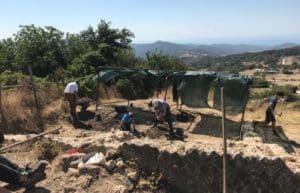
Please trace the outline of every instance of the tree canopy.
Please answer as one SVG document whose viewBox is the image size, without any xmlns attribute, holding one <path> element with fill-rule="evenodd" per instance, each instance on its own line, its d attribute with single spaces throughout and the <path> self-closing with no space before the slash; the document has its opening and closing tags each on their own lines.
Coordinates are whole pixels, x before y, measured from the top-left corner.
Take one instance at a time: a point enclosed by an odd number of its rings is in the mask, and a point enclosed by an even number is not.
<svg viewBox="0 0 300 193">
<path fill-rule="evenodd" d="M 89 26 L 85 29 L 78 33 L 65 33 L 54 27 L 50 26 L 41 27 L 33 25 L 26 25 L 20 26 L 20 30 L 10 38 L 4 39 L 0 41 L 0 72 L 20 72 L 24 74 L 28 74 L 28 67 L 31 66 L 34 76 L 42 77 L 57 78 L 58 74 L 62 77 L 81 77 L 97 73 L 98 67 L 106 65 L 120 67 L 143 68 L 161 70 L 183 70 L 187 67 L 177 58 L 159 53 L 148 53 L 146 59 L 136 57 L 132 49 L 130 44 L 134 35 L 129 29 L 123 29 L 113 28 L 110 23 L 102 19 L 96 27 Z"/>
</svg>

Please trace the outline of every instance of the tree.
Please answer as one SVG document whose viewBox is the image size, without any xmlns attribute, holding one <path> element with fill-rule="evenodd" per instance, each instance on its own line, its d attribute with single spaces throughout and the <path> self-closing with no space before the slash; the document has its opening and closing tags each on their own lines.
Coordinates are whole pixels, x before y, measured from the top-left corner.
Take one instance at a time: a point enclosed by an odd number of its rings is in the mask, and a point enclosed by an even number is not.
<svg viewBox="0 0 300 193">
<path fill-rule="evenodd" d="M 90 26 L 89 25 L 88 29 L 81 32 L 80 35 L 83 40 L 88 43 L 88 44 L 92 50 L 97 51 L 102 55 L 105 60 L 105 64 L 110 65 L 116 65 L 117 61 L 116 59 L 116 55 L 121 51 L 128 50 L 132 48 L 129 46 L 129 42 L 130 44 L 132 40 L 131 38 L 135 36 L 132 32 L 127 29 L 120 29 L 122 30 L 110 28 L 111 23 L 104 20 L 100 20 L 102 21 L 100 22 L 95 30 Z"/>
<path fill-rule="evenodd" d="M 81 55 L 90 51 L 91 49 L 88 42 L 85 41 L 81 36 L 77 34 L 72 34 L 68 33 L 66 34 L 65 43 L 65 48 L 64 50 L 65 60 L 67 64 L 71 64 L 74 59 L 81 56 Z"/>
<path fill-rule="evenodd" d="M 17 69 L 17 67 L 15 61 L 15 56 L 16 54 L 15 45 L 14 41 L 10 38 L 0 41 L 0 71 L 1 73 L 5 71 L 16 71 Z"/>
<path fill-rule="evenodd" d="M 146 65 L 143 67 L 150 69 L 163 70 L 168 71 L 172 70 L 179 71 L 186 70 L 187 67 L 183 64 L 184 63 L 177 58 L 172 56 L 165 55 L 161 53 L 149 53 L 149 51 L 146 55 L 147 59 L 147 62 L 143 65 Z"/>
<path fill-rule="evenodd" d="M 64 45 L 63 38 L 63 33 L 55 28 L 50 26 L 43 28 L 32 25 L 26 26 L 20 26 L 21 30 L 15 35 L 16 55 L 16 62 L 25 74 L 28 70 L 28 66 L 31 66 L 34 74 L 43 77 L 53 73 L 59 66 L 66 67 L 66 65 L 63 54 Z"/>
</svg>

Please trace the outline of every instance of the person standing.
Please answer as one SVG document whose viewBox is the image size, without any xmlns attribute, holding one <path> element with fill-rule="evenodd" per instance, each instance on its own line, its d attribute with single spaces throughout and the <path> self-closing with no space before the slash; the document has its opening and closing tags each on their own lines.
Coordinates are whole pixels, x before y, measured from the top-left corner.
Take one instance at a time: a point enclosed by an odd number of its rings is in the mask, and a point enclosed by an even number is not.
<svg viewBox="0 0 300 193">
<path fill-rule="evenodd" d="M 69 102 L 70 114 L 73 122 L 76 121 L 77 121 L 76 110 L 78 94 L 79 87 L 79 83 L 76 81 L 68 83 L 66 87 L 65 86 L 64 95 L 65 99 Z"/>
<path fill-rule="evenodd" d="M 274 134 L 278 134 L 277 133 L 275 129 L 276 123 L 275 114 L 275 110 L 277 103 L 280 98 L 284 96 L 284 93 L 282 92 L 277 92 L 276 95 L 265 98 L 262 102 L 260 106 L 262 106 L 263 103 L 268 101 L 268 106 L 265 112 L 265 125 L 267 125 L 271 122 L 273 124 L 271 124 L 273 131 Z"/>
</svg>

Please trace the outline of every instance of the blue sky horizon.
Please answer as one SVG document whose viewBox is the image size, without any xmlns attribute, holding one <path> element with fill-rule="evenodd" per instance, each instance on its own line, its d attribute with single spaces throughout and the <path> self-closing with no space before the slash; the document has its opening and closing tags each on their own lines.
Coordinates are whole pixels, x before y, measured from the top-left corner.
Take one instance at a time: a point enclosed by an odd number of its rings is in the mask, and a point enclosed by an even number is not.
<svg viewBox="0 0 300 193">
<path fill-rule="evenodd" d="M 77 33 L 87 28 L 89 25 L 94 27 L 103 19 L 112 23 L 112 27 L 117 28 L 126 28 L 132 31 L 136 35 L 133 39 L 133 43 L 151 43 L 159 40 L 177 43 L 210 44 L 224 43 L 235 44 L 251 44 L 270 45 L 286 43 L 295 43 L 300 44 L 300 19 L 300 13 L 298 10 L 300 6 L 300 0 L 253 0 L 249 1 L 239 0 L 154 0 L 149 1 L 133 0 L 112 0 L 108 1 L 100 0 L 54 0 L 50 1 L 28 0 L 21 1 L 15 0 L 0 0 L 0 5 L 1 9 L 0 16 L 0 39 L 2 39 L 10 37 L 19 30 L 19 25 L 53 26 L 64 32 Z"/>
</svg>

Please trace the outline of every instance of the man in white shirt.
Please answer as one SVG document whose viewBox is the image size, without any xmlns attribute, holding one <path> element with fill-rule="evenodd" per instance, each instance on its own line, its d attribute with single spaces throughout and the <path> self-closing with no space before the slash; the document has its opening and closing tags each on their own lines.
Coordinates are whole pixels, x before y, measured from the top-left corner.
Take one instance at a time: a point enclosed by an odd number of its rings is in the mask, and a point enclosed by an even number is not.
<svg viewBox="0 0 300 193">
<path fill-rule="evenodd" d="M 69 102 L 70 112 L 71 115 L 73 119 L 73 121 L 75 121 L 77 120 L 76 115 L 76 110 L 78 94 L 78 90 L 79 86 L 78 82 L 70 82 L 65 88 L 64 92 L 64 96 L 67 101 Z"/>
</svg>

